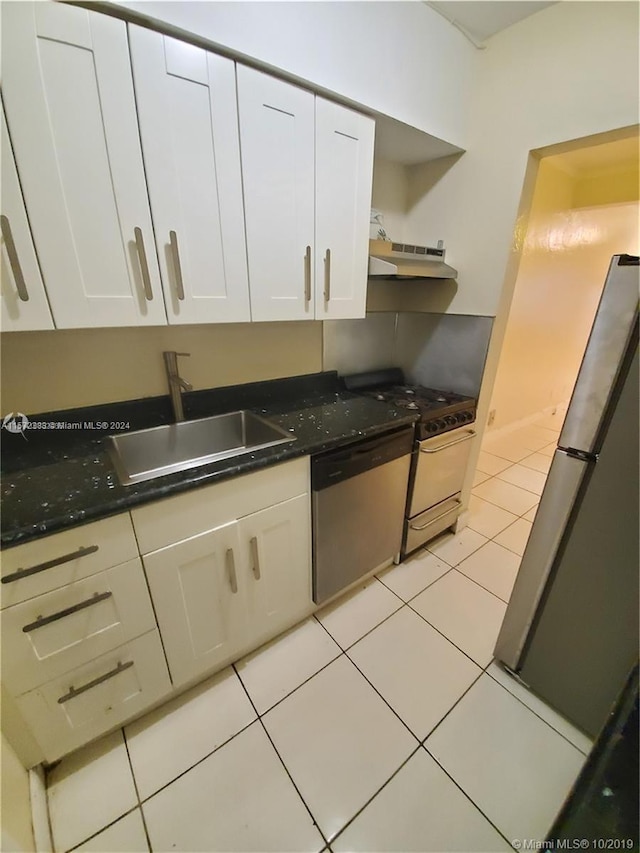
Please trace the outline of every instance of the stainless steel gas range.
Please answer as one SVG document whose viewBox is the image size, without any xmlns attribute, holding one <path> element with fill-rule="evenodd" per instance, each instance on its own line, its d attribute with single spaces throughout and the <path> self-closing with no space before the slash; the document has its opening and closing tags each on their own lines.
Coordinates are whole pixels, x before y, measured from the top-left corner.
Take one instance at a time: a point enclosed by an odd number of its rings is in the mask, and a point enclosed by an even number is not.
<svg viewBox="0 0 640 853">
<path fill-rule="evenodd" d="M 476 399 L 458 394 L 406 384 L 402 370 L 397 367 L 373 372 L 357 374 L 343 377 L 346 388 L 352 392 L 364 394 L 418 413 L 419 417 L 415 427 L 415 439 L 412 454 L 401 554 L 402 558 L 455 524 L 461 509 L 460 495 L 466 472 L 472 441 L 476 434 L 471 426 L 476 416 Z"/>
</svg>

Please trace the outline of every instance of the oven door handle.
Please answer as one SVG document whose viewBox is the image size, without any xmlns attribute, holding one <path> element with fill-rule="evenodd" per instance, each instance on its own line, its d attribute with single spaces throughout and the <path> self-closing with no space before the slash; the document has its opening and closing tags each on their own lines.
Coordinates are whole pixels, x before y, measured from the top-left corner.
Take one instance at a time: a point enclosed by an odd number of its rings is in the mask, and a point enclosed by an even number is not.
<svg viewBox="0 0 640 853">
<path fill-rule="evenodd" d="M 419 531 L 423 530 L 432 524 L 438 521 L 448 515 L 452 512 L 456 511 L 461 505 L 461 501 L 456 501 L 456 505 L 451 507 L 447 510 L 436 517 L 430 520 L 423 525 L 417 526 L 409 523 L 409 527 L 413 530 Z"/>
<path fill-rule="evenodd" d="M 476 436 L 477 433 L 473 430 L 469 430 L 467 434 L 445 444 L 433 449 L 424 448 L 420 448 L 420 452 L 433 454 L 449 448 L 453 446 L 471 439 Z"/>
</svg>

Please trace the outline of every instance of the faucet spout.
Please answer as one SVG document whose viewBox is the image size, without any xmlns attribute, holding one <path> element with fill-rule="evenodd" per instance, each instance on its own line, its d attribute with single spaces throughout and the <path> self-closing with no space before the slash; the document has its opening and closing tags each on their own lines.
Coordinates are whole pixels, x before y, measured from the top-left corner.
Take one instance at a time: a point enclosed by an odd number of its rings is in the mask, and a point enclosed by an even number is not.
<svg viewBox="0 0 640 853">
<path fill-rule="evenodd" d="M 191 391 L 193 386 L 178 374 L 177 358 L 180 356 L 189 356 L 189 353 L 179 353 L 175 351 L 164 351 L 163 354 L 167 379 L 174 418 L 176 422 L 184 420 L 184 415 L 182 395 L 182 391 Z"/>
</svg>

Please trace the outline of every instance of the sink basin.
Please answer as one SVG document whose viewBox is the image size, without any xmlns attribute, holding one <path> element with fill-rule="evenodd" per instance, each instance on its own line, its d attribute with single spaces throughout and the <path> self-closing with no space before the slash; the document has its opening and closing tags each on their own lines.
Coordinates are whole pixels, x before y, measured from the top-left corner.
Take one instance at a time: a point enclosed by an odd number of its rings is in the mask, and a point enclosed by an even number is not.
<svg viewBox="0 0 640 853">
<path fill-rule="evenodd" d="M 248 411 L 243 410 L 226 414 L 190 421 L 185 421 L 110 437 L 109 451 L 122 484 L 127 485 L 151 479 L 223 459 L 237 456 L 275 445 L 294 441 L 295 437 L 279 427 Z"/>
</svg>

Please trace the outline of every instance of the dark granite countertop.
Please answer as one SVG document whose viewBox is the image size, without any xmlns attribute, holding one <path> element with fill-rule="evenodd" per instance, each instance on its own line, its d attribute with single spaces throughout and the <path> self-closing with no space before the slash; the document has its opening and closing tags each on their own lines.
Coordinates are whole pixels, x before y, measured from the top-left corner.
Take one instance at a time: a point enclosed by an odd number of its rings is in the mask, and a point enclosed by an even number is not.
<svg viewBox="0 0 640 853">
<path fill-rule="evenodd" d="M 311 375 L 184 394 L 186 418 L 193 419 L 244 408 L 262 415 L 296 436 L 293 442 L 223 460 L 132 485 L 121 486 L 107 450 L 108 436 L 119 431 L 110 425 L 127 422 L 131 431 L 172 422 L 168 396 L 28 416 L 32 423 L 62 425 L 67 427 L 27 429 L 24 435 L 2 432 L 2 524 L 1 545 L 5 548 L 87 522 L 120 513 L 138 505 L 249 472 L 279 462 L 349 444 L 364 437 L 415 422 L 417 416 L 381 402 L 345 391 L 335 371 Z"/>
</svg>

